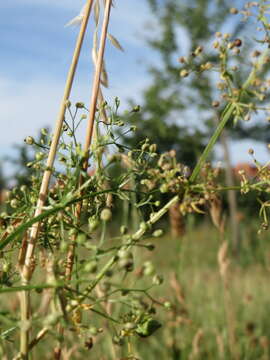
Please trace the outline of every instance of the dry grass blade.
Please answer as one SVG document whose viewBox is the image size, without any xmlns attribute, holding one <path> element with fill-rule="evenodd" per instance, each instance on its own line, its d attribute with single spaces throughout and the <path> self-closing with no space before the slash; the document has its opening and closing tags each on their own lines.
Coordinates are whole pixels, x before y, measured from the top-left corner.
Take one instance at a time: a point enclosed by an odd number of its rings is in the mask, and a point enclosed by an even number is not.
<svg viewBox="0 0 270 360">
<path fill-rule="evenodd" d="M 220 197 L 215 194 L 212 194 L 209 200 L 209 210 L 212 221 L 215 226 L 216 226 L 222 236 L 224 233 L 225 219 L 222 212 L 223 208 L 222 207 L 222 202 L 220 198 Z"/>
<path fill-rule="evenodd" d="M 117 39 L 111 34 L 108 34 L 108 37 L 110 41 L 113 45 L 114 46 L 119 50 L 122 51 L 124 51 L 123 47 L 121 45 Z"/>
</svg>

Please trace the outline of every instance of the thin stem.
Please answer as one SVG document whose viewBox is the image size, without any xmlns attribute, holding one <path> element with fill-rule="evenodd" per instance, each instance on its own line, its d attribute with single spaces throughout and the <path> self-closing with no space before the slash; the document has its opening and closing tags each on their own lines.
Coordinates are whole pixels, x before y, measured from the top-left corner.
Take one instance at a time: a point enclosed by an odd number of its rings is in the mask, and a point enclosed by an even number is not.
<svg viewBox="0 0 270 360">
<path fill-rule="evenodd" d="M 107 36 L 110 14 L 112 2 L 111 0 L 107 0 L 105 8 L 104 17 L 100 42 L 100 44 L 96 66 L 95 74 L 94 78 L 89 110 L 87 130 L 86 131 L 86 137 L 84 149 L 88 154 L 92 139 L 93 131 L 93 127 L 95 116 L 97 103 L 99 92 L 101 75 L 102 71 L 104 54 Z M 87 162 L 84 163 L 84 167 L 86 170 L 88 166 Z M 86 161 L 88 160 L 87 156 Z"/>
<path fill-rule="evenodd" d="M 227 123 L 229 119 L 230 119 L 234 109 L 234 105 L 232 104 L 228 104 L 224 110 L 222 116 L 222 118 L 217 127 L 209 142 L 203 152 L 191 175 L 190 177 L 190 181 L 191 183 L 195 181 L 200 172 L 202 167 L 214 146 L 220 135 L 223 129 Z"/>
<path fill-rule="evenodd" d="M 104 16 L 101 36 L 99 49 L 94 78 L 92 89 L 92 93 L 90 103 L 88 118 L 88 122 L 87 126 L 85 143 L 84 147 L 85 155 L 85 159 L 83 165 L 83 170 L 87 171 L 88 166 L 89 154 L 89 150 L 91 143 L 93 132 L 93 128 L 95 117 L 100 86 L 100 82 L 103 64 L 103 60 L 107 36 L 110 13 L 112 2 L 111 0 L 107 0 L 104 12 Z M 74 258 L 75 246 L 75 241 L 73 241 L 69 248 L 67 256 L 66 277 L 70 281 L 72 272 Z M 83 204 L 79 203 L 76 209 L 76 216 L 79 220 Z M 83 178 L 81 175 L 79 181 L 79 186 L 83 183 Z"/>
<path fill-rule="evenodd" d="M 85 14 L 78 37 L 72 61 L 65 86 L 64 93 L 60 106 L 60 108 L 56 123 L 53 137 L 48 156 L 45 173 L 44 172 L 34 217 L 35 217 L 41 214 L 45 203 L 53 166 L 62 129 L 65 113 L 67 100 L 69 98 L 74 78 L 79 58 L 88 22 L 91 9 L 92 8 L 93 0 L 88 0 L 85 10 Z M 23 284 L 28 284 L 32 276 L 32 271 L 31 266 L 40 226 L 40 222 L 34 224 L 30 232 L 26 250 L 26 253 L 23 267 L 21 273 Z M 30 300 L 27 292 L 23 292 L 21 299 L 22 323 L 27 322 L 30 315 Z M 28 342 L 29 332 L 27 326 L 22 326 L 21 333 L 21 340 L 20 351 L 22 356 L 26 359 L 28 358 Z"/>
<path fill-rule="evenodd" d="M 190 183 L 194 182 L 199 174 L 201 169 L 207 158 L 209 154 L 213 148 L 221 133 L 223 129 L 226 125 L 238 103 L 229 103 L 225 108 L 222 114 L 220 122 L 210 140 L 203 152 L 190 177 Z M 269 51 L 268 47 L 261 56 L 258 61 L 254 66 L 253 70 L 250 73 L 247 79 L 242 86 L 240 95 L 238 101 L 240 101 L 242 93 L 244 93 L 252 83 L 255 78 L 257 74 L 261 69 L 265 61 L 265 59 Z"/>
</svg>

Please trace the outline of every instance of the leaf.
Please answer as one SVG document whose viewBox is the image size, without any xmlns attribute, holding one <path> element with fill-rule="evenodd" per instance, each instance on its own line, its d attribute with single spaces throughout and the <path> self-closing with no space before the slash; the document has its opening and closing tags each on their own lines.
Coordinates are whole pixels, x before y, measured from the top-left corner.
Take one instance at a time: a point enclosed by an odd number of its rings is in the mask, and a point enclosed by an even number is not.
<svg viewBox="0 0 270 360">
<path fill-rule="evenodd" d="M 13 327 L 9 329 L 8 329 L 0 334 L 0 338 L 3 339 L 7 339 L 9 337 L 10 333 L 14 331 L 17 327 L 16 325 L 15 327 Z"/>
<path fill-rule="evenodd" d="M 111 42 L 113 46 L 115 46 L 118 50 L 123 51 L 125 50 L 123 48 L 117 39 L 112 35 L 111 34 L 107 34 L 108 38 Z"/>
<path fill-rule="evenodd" d="M 93 40 L 92 57 L 94 63 L 96 66 L 97 60 L 97 56 L 98 58 L 97 51 L 98 45 L 97 47 L 98 41 L 98 29 L 96 29 L 94 33 Z"/>
<path fill-rule="evenodd" d="M 100 5 L 99 0 L 96 0 L 94 7 L 94 17 L 96 25 L 98 25 L 100 12 Z"/>
<path fill-rule="evenodd" d="M 150 336 L 159 329 L 162 325 L 156 320 L 149 318 L 151 319 L 148 319 L 141 324 L 138 325 L 135 331 L 141 337 L 146 337 Z"/>
<path fill-rule="evenodd" d="M 101 80 L 100 80 L 103 86 L 107 88 L 108 88 L 108 75 L 106 70 L 104 60 L 103 62 L 101 76 Z"/>
</svg>

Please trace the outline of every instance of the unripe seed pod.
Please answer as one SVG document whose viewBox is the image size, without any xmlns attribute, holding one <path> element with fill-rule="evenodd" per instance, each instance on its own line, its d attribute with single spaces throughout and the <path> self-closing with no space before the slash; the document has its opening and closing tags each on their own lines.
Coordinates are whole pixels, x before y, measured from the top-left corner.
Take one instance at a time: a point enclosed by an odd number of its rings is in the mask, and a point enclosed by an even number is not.
<svg viewBox="0 0 270 360">
<path fill-rule="evenodd" d="M 169 188 L 168 190 L 168 185 L 166 184 L 162 184 L 160 187 L 160 191 L 161 193 L 165 193 L 168 192 Z"/>
<path fill-rule="evenodd" d="M 66 106 L 68 109 L 71 105 L 71 102 L 72 101 L 68 100 L 66 102 Z"/>
<path fill-rule="evenodd" d="M 180 71 L 180 76 L 184 78 L 184 77 L 188 77 L 190 73 L 187 69 L 184 69 Z"/>
<path fill-rule="evenodd" d="M 167 302 L 164 302 L 163 306 L 167 309 L 169 309 L 173 306 L 172 305 L 169 301 L 165 301 Z"/>
<path fill-rule="evenodd" d="M 75 104 L 76 108 L 84 108 L 85 106 L 86 105 L 82 102 L 78 102 Z"/>
<path fill-rule="evenodd" d="M 10 202 L 10 206 L 15 209 L 16 208 L 18 207 L 19 203 L 20 202 L 16 199 L 12 199 Z"/>
<path fill-rule="evenodd" d="M 118 255 L 120 259 L 132 259 L 133 257 L 133 255 L 131 251 L 124 249 L 120 249 L 117 254 Z"/>
<path fill-rule="evenodd" d="M 145 222 L 141 222 L 139 226 L 141 230 L 146 231 L 147 231 L 148 227 L 147 223 Z"/>
<path fill-rule="evenodd" d="M 132 112 L 139 112 L 140 110 L 140 105 L 135 106 L 133 107 Z"/>
<path fill-rule="evenodd" d="M 98 267 L 97 265 L 98 265 L 97 261 L 93 260 L 94 261 L 91 261 L 85 264 L 84 266 L 84 270 L 89 273 L 94 273 L 96 272 Z"/>
<path fill-rule="evenodd" d="M 98 333 L 98 329 L 96 327 L 92 326 L 93 327 L 90 327 L 89 331 L 92 336 L 96 336 Z"/>
<path fill-rule="evenodd" d="M 143 268 L 143 274 L 147 276 L 153 275 L 155 273 L 155 269 L 153 264 L 149 261 L 148 261 L 144 263 Z"/>
<path fill-rule="evenodd" d="M 154 231 L 152 235 L 154 237 L 161 237 L 163 235 L 164 231 L 162 229 L 158 229 Z"/>
<path fill-rule="evenodd" d="M 85 233 L 80 232 L 77 236 L 76 241 L 77 243 L 81 245 L 85 243 L 87 239 L 87 237 Z"/>
<path fill-rule="evenodd" d="M 157 145 L 156 144 L 152 144 L 151 146 L 150 144 L 149 151 L 152 152 L 156 152 L 157 148 Z"/>
<path fill-rule="evenodd" d="M 132 258 L 124 258 L 119 260 L 118 264 L 121 270 L 122 269 L 123 269 L 129 272 L 133 271 L 134 267 L 134 263 Z"/>
<path fill-rule="evenodd" d="M 112 213 L 110 209 L 108 208 L 106 208 L 102 210 L 100 216 L 100 218 L 101 220 L 106 222 L 111 220 L 112 216 Z"/>
<path fill-rule="evenodd" d="M 7 262 L 5 262 L 2 267 L 4 273 L 5 272 L 6 273 L 10 271 L 11 269 L 11 263 Z"/>
<path fill-rule="evenodd" d="M 27 136 L 24 140 L 25 143 L 29 145 L 33 145 L 34 143 L 34 138 L 30 136 Z"/>
<path fill-rule="evenodd" d="M 90 217 L 88 220 L 89 231 L 93 231 L 96 230 L 99 224 L 99 220 L 95 217 Z"/>
<path fill-rule="evenodd" d="M 141 146 L 142 151 L 146 151 L 148 148 L 149 144 L 146 144 L 146 143 Z"/>
<path fill-rule="evenodd" d="M 126 226 L 122 225 L 120 228 L 120 233 L 123 235 L 127 234 L 128 230 Z"/>
<path fill-rule="evenodd" d="M 45 136 L 48 135 L 48 132 L 46 128 L 42 128 L 41 130 L 41 134 Z"/>
<path fill-rule="evenodd" d="M 43 159 L 44 158 L 44 154 L 41 152 L 39 152 L 35 154 L 35 157 L 37 161 L 39 161 Z"/>
<path fill-rule="evenodd" d="M 164 280 L 162 276 L 158 275 L 155 275 L 152 280 L 153 284 L 156 285 L 160 285 L 162 284 Z"/>
<path fill-rule="evenodd" d="M 124 325 L 124 329 L 128 331 L 134 330 L 137 326 L 135 323 L 129 322 Z"/>
</svg>

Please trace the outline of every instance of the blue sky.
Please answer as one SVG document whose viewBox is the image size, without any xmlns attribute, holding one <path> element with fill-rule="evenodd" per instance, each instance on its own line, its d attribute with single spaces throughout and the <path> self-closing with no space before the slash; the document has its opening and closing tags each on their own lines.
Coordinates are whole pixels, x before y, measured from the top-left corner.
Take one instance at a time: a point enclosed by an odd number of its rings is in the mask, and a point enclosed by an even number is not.
<svg viewBox="0 0 270 360">
<path fill-rule="evenodd" d="M 53 127 L 64 85 L 78 31 L 78 28 L 65 28 L 64 25 L 72 18 L 78 14 L 85 0 L 14 0 L 0 2 L 0 34 L 1 56 L 0 79 L 0 119 L 1 123 L 0 144 L 0 157 L 10 153 L 13 144 L 22 142 L 27 135 L 35 135 L 42 126 L 48 125 Z M 110 98 L 117 95 L 125 103 L 128 98 L 141 100 L 141 92 L 150 80 L 147 74 L 147 66 L 153 62 L 158 63 L 158 56 L 145 46 L 144 34 L 148 23 L 154 21 L 145 0 L 116 0 L 116 7 L 112 12 L 110 31 L 120 42 L 126 51 L 122 54 L 108 43 L 106 54 L 106 60 L 110 81 L 110 88 L 106 95 Z M 89 103 L 92 74 L 91 51 L 91 36 L 94 24 L 90 24 L 89 32 L 84 45 L 77 77 L 71 99 L 75 101 L 83 101 Z M 247 149 L 252 145 L 246 141 L 234 145 L 232 149 L 234 156 L 235 162 L 248 160 Z M 266 161 L 268 156 L 264 145 L 252 144 L 262 161 Z"/>
<path fill-rule="evenodd" d="M 53 125 L 58 108 L 78 31 L 78 27 L 65 28 L 64 25 L 79 12 L 84 2 L 83 0 L 41 0 L 37 1 L 27 0 L 14 0 L 10 2 L 0 2 L 0 9 L 1 18 L 0 27 L 1 62 L 0 75 L 0 118 L 2 130 L 0 135 L 1 155 L 9 150 L 11 145 L 22 141 L 25 136 L 36 133 L 39 128 L 45 125 Z M 151 51 L 144 48 L 143 27 L 150 15 L 144 0 L 137 4 L 133 1 L 117 0 L 117 6 L 112 12 L 110 31 L 121 43 L 125 50 L 124 54 L 117 50 L 108 41 L 106 55 L 110 84 L 108 96 L 118 96 L 124 100 L 130 97 L 138 97 L 147 82 L 146 67 L 142 62 L 151 58 Z M 85 41 L 71 100 L 89 102 L 92 77 L 91 42 L 91 36 L 94 24 L 90 24 L 88 36 Z"/>
</svg>

